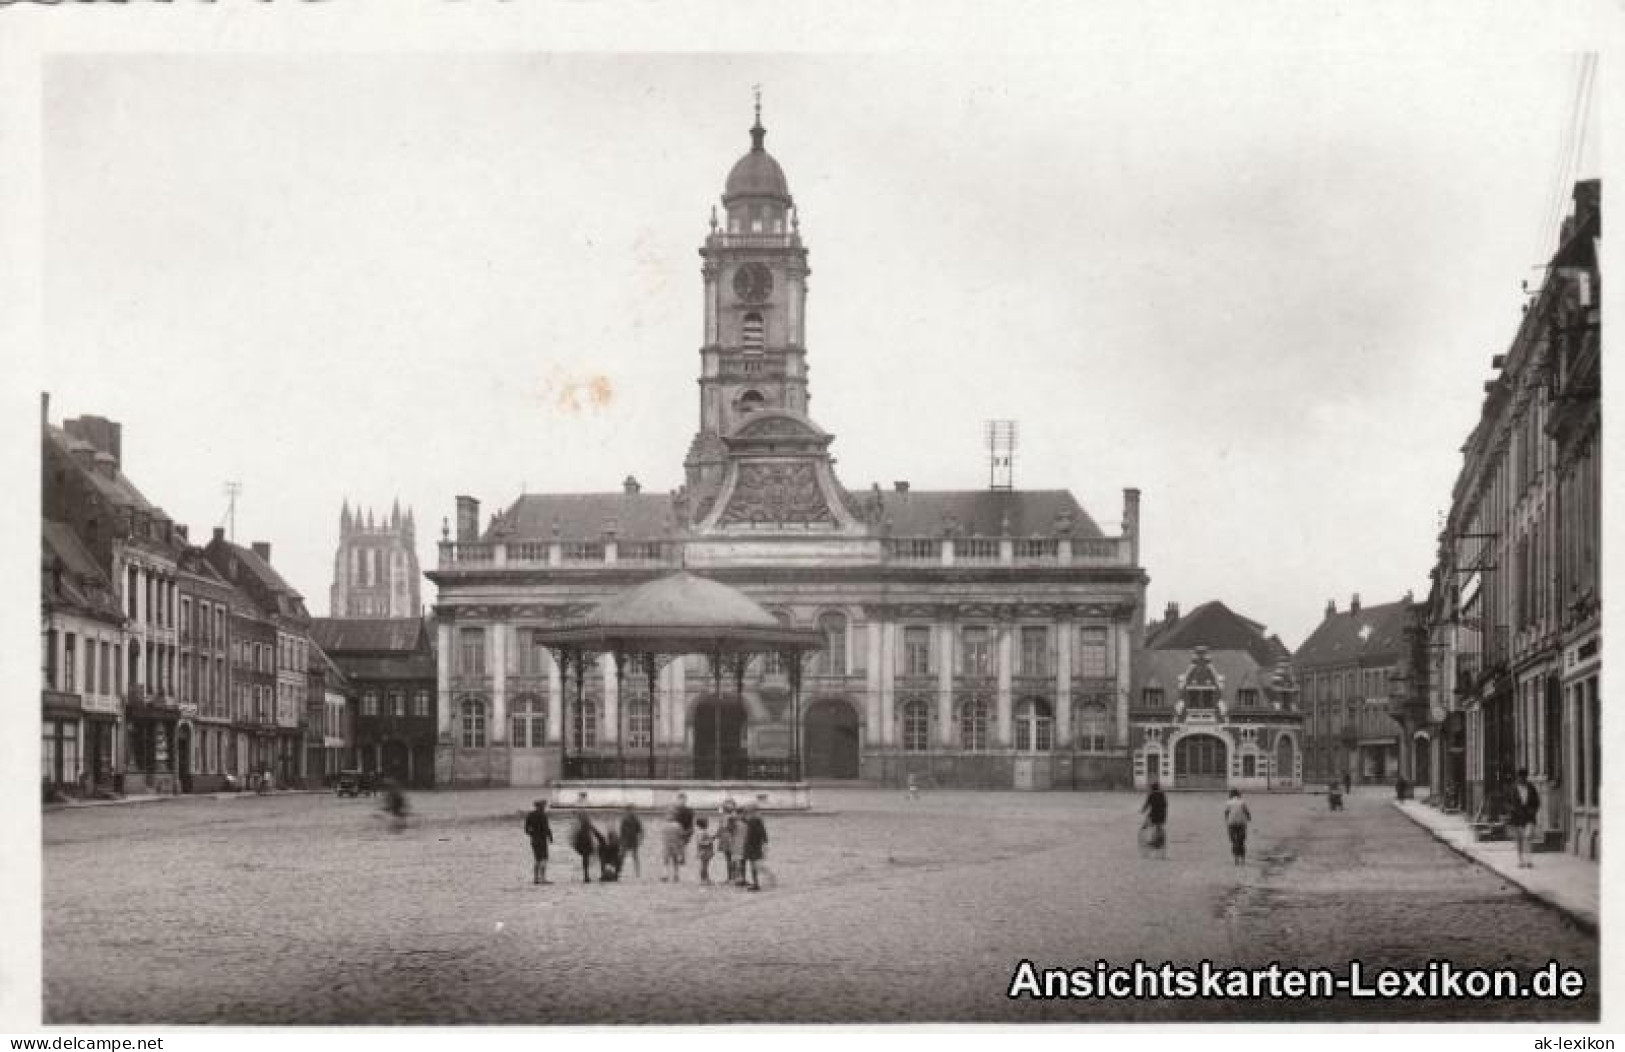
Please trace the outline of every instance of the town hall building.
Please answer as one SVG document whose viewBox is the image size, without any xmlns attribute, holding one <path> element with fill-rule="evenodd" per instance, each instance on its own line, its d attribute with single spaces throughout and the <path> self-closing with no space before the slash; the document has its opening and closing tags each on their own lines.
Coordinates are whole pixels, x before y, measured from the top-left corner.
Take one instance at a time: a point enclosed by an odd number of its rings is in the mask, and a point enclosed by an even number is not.
<svg viewBox="0 0 1625 1052">
<path fill-rule="evenodd" d="M 693 779 L 728 777 L 742 760 L 784 758 L 798 741 L 809 779 L 858 779 L 887 784 L 1034 788 L 1131 784 L 1129 713 L 1132 661 L 1143 627 L 1146 574 L 1140 562 L 1139 492 L 1125 489 L 1120 527 L 1108 534 L 1067 490 L 921 490 L 904 483 L 848 490 L 834 468 L 833 437 L 808 416 L 808 255 L 785 173 L 767 150 L 759 109 L 748 152 L 733 166 L 703 245 L 699 418 L 684 460 L 681 487 L 649 493 L 631 476 L 609 493 L 522 493 L 482 526 L 478 499 L 458 497 L 455 536 L 445 529 L 437 565 L 438 717 L 435 782 L 440 785 L 535 785 L 579 773 L 596 757 L 649 752 Z M 680 570 L 721 582 L 745 594 L 786 625 L 821 632 L 825 646 L 807 661 L 796 708 L 783 658 L 764 654 L 737 681 L 715 678 L 702 657 L 673 660 L 659 670 L 652 700 L 644 676 L 618 676 L 606 654 L 586 678 L 581 704 L 535 632 L 579 618 L 624 590 Z"/>
</svg>

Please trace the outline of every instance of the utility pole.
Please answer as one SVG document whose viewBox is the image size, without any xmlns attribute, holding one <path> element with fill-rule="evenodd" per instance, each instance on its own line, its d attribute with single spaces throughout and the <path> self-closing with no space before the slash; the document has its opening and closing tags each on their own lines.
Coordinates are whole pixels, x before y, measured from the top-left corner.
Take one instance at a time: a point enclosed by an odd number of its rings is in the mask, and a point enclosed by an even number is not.
<svg viewBox="0 0 1625 1052">
<path fill-rule="evenodd" d="M 229 481 L 224 484 L 224 492 L 228 498 L 227 522 L 228 526 L 228 540 L 235 544 L 235 507 L 238 496 L 242 490 L 242 484 L 237 481 Z"/>
</svg>

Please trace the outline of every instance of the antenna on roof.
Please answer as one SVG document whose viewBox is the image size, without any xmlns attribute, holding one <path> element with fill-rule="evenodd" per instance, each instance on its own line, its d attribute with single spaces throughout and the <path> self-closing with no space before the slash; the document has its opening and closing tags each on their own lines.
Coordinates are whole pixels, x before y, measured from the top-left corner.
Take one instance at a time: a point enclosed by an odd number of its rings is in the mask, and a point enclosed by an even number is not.
<svg viewBox="0 0 1625 1052">
<path fill-rule="evenodd" d="M 990 482 L 989 489 L 995 491 L 1011 491 L 1013 487 L 1013 468 L 1018 439 L 1018 426 L 1015 420 L 988 420 L 985 425 L 985 434 L 989 457 Z"/>
<path fill-rule="evenodd" d="M 224 485 L 224 492 L 228 499 L 228 507 L 226 515 L 228 527 L 228 539 L 234 544 L 235 536 L 235 507 L 238 496 L 244 487 L 237 481 L 227 481 Z"/>
</svg>

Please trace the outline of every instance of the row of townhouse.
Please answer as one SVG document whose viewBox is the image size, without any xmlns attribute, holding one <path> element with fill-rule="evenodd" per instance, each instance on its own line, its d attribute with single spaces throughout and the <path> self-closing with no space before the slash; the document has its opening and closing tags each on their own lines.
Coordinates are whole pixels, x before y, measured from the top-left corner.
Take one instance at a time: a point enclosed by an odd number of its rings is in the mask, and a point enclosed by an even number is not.
<svg viewBox="0 0 1625 1052">
<path fill-rule="evenodd" d="M 320 784 L 352 761 L 353 728 L 346 704 L 350 686 L 310 639 L 312 621 L 298 592 L 271 567 L 270 545 L 237 546 L 218 529 L 204 547 L 191 544 L 187 529 L 146 498 L 124 472 L 121 425 L 92 415 L 51 424 L 48 398 L 42 401 L 42 775 L 48 791 L 74 794 L 212 791 L 268 773 L 282 786 Z"/>
<path fill-rule="evenodd" d="M 1600 849 L 1601 494 L 1600 445 L 1600 182 L 1577 183 L 1557 247 L 1507 352 L 1494 358 L 1495 376 L 1486 383 L 1481 417 L 1463 447 L 1464 460 L 1445 522 L 1403 702 L 1417 724 L 1411 733 L 1416 768 L 1445 804 L 1488 822 L 1505 812 L 1508 788 L 1518 770 L 1526 769 L 1543 796 L 1539 821 L 1549 845 L 1594 860 Z"/>
</svg>

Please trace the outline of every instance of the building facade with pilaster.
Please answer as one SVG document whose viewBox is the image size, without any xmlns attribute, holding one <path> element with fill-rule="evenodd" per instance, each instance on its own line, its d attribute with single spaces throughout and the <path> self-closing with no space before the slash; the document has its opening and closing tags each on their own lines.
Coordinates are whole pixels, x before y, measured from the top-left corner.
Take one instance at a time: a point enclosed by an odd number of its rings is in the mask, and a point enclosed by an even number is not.
<svg viewBox="0 0 1625 1052">
<path fill-rule="evenodd" d="M 808 416 L 807 346 L 808 255 L 784 172 L 766 149 L 759 117 L 749 151 L 734 165 L 700 251 L 702 307 L 698 423 L 684 462 L 684 485 L 669 493 L 647 493 L 629 476 L 617 492 L 521 495 L 481 528 L 478 500 L 459 496 L 455 536 L 447 528 L 431 578 L 438 586 L 438 784 L 533 784 L 600 771 L 628 755 L 658 754 L 664 770 L 696 777 L 733 777 L 784 760 L 799 737 L 808 778 L 994 787 L 1129 785 L 1129 676 L 1142 628 L 1146 576 L 1139 559 L 1139 492 L 1124 490 L 1121 531 L 1107 535 L 1066 490 L 920 490 L 902 482 L 855 492 L 841 485 L 830 450 L 834 438 Z M 652 700 L 643 676 L 618 677 L 607 656 L 599 660 L 579 706 L 533 632 L 580 616 L 620 591 L 682 568 L 736 587 L 790 626 L 817 629 L 827 643 L 806 665 L 797 712 L 782 660 L 763 656 L 734 684 L 713 675 L 702 657 L 674 660 L 659 671 Z"/>
</svg>

